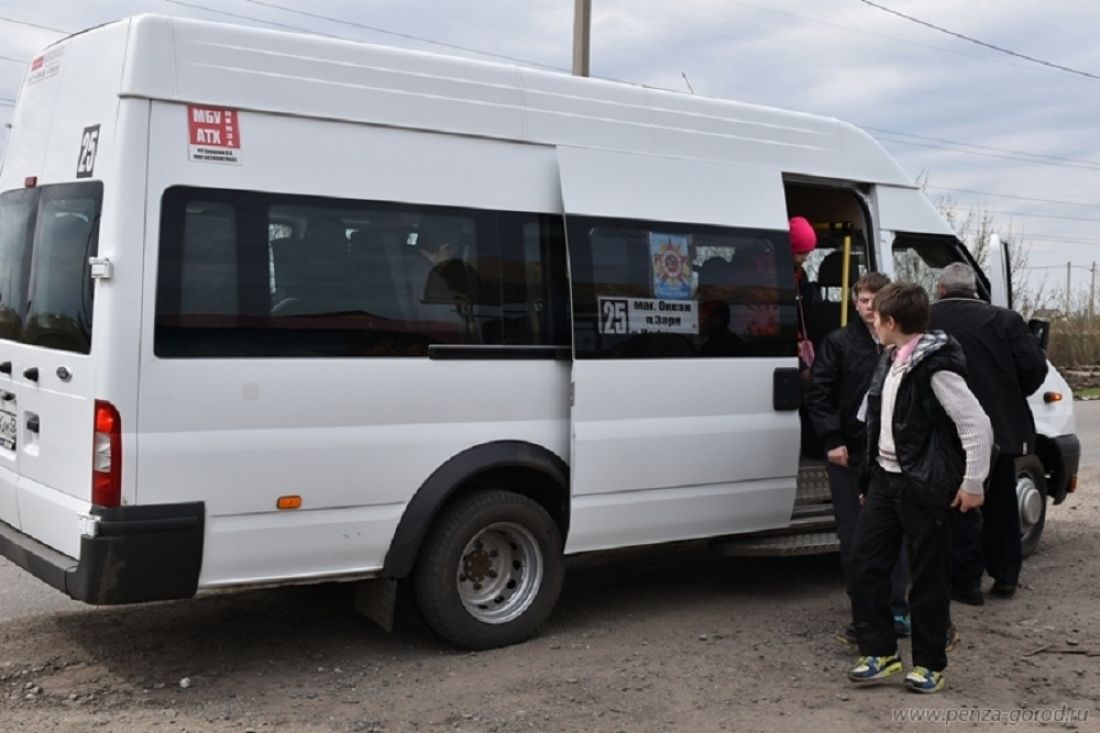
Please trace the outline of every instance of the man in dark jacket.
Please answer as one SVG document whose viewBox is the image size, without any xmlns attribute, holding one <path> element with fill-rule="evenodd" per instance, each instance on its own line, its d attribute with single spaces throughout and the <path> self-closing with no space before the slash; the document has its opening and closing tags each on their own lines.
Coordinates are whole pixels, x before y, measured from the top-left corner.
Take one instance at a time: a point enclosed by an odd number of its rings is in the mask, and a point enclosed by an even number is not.
<svg viewBox="0 0 1100 733">
<path fill-rule="evenodd" d="M 1019 314 L 977 299 L 975 272 L 965 263 L 953 263 L 944 269 L 939 279 L 937 303 L 931 308 L 931 326 L 952 335 L 964 349 L 968 370 L 967 383 L 991 420 L 999 454 L 992 468 L 980 528 L 974 518 L 956 519 L 952 569 L 952 598 L 979 606 L 983 601 L 980 584 L 984 568 L 994 578 L 992 593 L 1007 598 L 1015 593 L 1022 560 L 1021 535 L 1016 488 L 1015 459 L 1034 450 L 1036 428 L 1026 397 L 1040 388 L 1047 374 L 1047 359 Z"/>
<path fill-rule="evenodd" d="M 808 416 L 824 445 L 837 535 L 840 542 L 841 565 L 846 581 L 850 578 L 851 549 L 860 508 L 858 480 L 866 442 L 865 424 L 857 414 L 867 392 L 882 350 L 873 333 L 873 303 L 875 295 L 890 282 L 884 274 L 871 272 L 860 277 L 851 292 L 859 318 L 832 332 L 822 341 L 813 366 L 811 383 L 805 401 Z M 899 635 L 908 636 L 910 623 L 906 592 L 908 577 L 904 548 L 891 576 L 892 590 L 891 606 Z M 850 624 L 839 636 L 849 644 L 857 644 L 854 625 Z"/>
</svg>

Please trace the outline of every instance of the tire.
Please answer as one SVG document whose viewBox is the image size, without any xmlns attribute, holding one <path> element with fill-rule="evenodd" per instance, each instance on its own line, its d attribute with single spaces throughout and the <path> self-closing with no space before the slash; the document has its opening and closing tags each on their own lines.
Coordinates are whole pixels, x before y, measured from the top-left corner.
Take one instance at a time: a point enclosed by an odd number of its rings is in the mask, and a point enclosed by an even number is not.
<svg viewBox="0 0 1100 733">
<path fill-rule="evenodd" d="M 417 604 L 428 626 L 443 639 L 466 649 L 483 650 L 518 643 L 530 638 L 550 614 L 560 594 L 564 571 L 561 534 L 557 525 L 543 507 L 523 496 L 502 490 L 482 490 L 459 498 L 446 508 L 433 525 L 418 556 L 413 579 Z"/>
<path fill-rule="evenodd" d="M 1021 528 L 1021 540 L 1023 557 L 1028 557 L 1036 550 L 1045 525 L 1047 501 L 1046 475 L 1042 464 L 1036 456 L 1032 455 L 1016 459 L 1016 489 Z"/>
</svg>

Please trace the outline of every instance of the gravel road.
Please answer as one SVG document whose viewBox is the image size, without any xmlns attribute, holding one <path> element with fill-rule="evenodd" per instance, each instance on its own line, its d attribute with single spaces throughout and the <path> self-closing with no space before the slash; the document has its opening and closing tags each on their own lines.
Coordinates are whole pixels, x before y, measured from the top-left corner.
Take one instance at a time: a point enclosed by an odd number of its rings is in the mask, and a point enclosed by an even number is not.
<svg viewBox="0 0 1100 733">
<path fill-rule="evenodd" d="M 571 560 L 560 605 L 543 632 L 525 645 L 482 653 L 461 653 L 443 645 L 411 619 L 389 636 L 352 613 L 348 586 L 326 585 L 206 594 L 192 601 L 97 609 L 70 602 L 4 562 L 0 568 L 0 731 L 342 731 L 771 731 L 860 732 L 899 729 L 894 710 L 916 706 L 958 711 L 1074 708 L 1087 710 L 1091 720 L 1054 726 L 1100 731 L 1100 465 L 1089 465 L 1074 496 L 1049 512 L 1044 542 L 1025 567 L 1021 590 L 1013 601 L 989 599 L 983 608 L 954 607 L 963 642 L 951 656 L 946 693 L 922 698 L 893 685 L 853 691 L 843 681 L 854 654 L 832 636 L 846 619 L 847 604 L 836 556 L 778 559 L 714 558 L 698 547 L 658 548 Z M 1100 404 L 1081 421 L 1086 455 L 1100 455 Z M 1017 730 L 1052 728 L 1028 723 Z"/>
</svg>

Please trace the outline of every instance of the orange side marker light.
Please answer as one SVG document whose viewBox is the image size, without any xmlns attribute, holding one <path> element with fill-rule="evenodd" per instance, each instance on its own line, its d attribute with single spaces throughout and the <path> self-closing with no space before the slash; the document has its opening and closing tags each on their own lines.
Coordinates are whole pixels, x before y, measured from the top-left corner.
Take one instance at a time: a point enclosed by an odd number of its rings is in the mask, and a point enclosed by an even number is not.
<svg viewBox="0 0 1100 733">
<path fill-rule="evenodd" d="M 302 498 L 298 495 L 288 495 L 284 496 L 280 496 L 277 500 L 277 508 L 280 510 L 286 510 L 299 509 L 302 505 Z"/>
</svg>

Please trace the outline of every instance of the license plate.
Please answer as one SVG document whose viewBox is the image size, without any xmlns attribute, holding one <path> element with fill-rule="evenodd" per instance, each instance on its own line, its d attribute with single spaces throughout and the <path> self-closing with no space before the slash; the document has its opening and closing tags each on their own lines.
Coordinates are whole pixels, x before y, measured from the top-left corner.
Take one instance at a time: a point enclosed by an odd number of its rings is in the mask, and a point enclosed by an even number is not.
<svg viewBox="0 0 1100 733">
<path fill-rule="evenodd" d="M 17 422 L 16 413 L 0 408 L 0 448 L 14 451 L 16 446 Z"/>
</svg>

